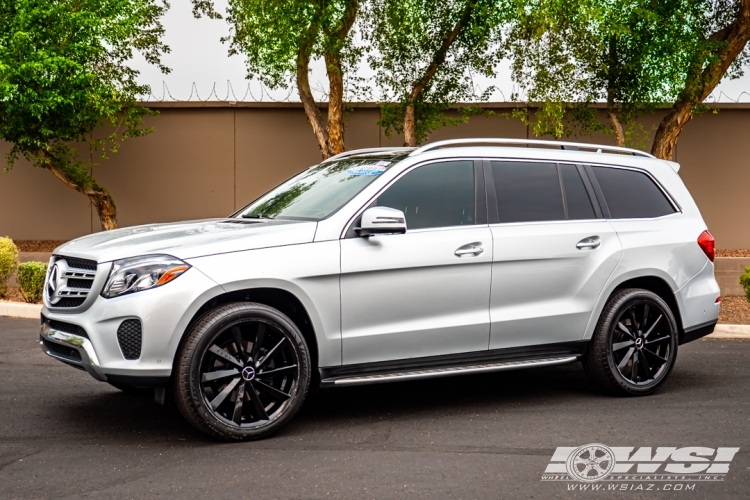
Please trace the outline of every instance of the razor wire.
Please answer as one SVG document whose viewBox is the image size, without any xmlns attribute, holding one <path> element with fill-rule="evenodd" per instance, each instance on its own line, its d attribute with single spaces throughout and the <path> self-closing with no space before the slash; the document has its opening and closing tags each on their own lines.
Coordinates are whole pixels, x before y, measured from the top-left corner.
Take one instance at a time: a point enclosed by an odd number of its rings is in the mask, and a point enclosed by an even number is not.
<svg viewBox="0 0 750 500">
<path fill-rule="evenodd" d="M 251 102 L 300 103 L 296 85 L 292 84 L 285 88 L 279 89 L 270 89 L 260 81 L 254 80 L 249 80 L 240 99 L 230 80 L 226 80 L 226 91 L 217 90 L 217 83 L 213 82 L 208 93 L 203 98 L 199 91 L 197 82 L 193 81 L 187 98 L 175 97 L 165 80 L 162 80 L 161 91 L 161 96 L 156 95 L 152 86 L 148 95 L 143 96 L 142 102 L 228 102 L 232 103 Z M 720 90 L 711 93 L 704 102 L 705 104 L 742 103 L 750 103 L 750 92 L 742 91 L 735 98 Z M 510 100 L 502 89 L 496 87 L 489 101 L 477 101 L 477 103 L 524 102 L 525 93 L 514 84 L 510 94 Z M 319 80 L 310 86 L 314 97 L 318 102 L 327 102 L 329 95 L 327 85 Z M 483 90 L 479 85 L 475 85 L 476 95 L 481 95 Z M 355 100 L 347 100 L 347 102 L 358 102 Z"/>
</svg>

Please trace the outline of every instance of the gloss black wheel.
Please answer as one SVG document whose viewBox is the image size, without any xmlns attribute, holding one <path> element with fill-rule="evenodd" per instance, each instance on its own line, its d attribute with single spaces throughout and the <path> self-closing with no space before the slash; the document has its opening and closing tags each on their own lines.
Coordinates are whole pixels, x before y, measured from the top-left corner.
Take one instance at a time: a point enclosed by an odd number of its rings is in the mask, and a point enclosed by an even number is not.
<svg viewBox="0 0 750 500">
<path fill-rule="evenodd" d="M 605 306 L 588 350 L 584 358 L 584 367 L 595 382 L 609 390 L 620 394 L 639 395 L 651 393 L 663 384 L 675 363 L 678 343 L 678 331 L 671 308 L 657 295 L 647 290 L 627 289 L 615 294 Z"/>
<path fill-rule="evenodd" d="M 249 303 L 235 303 L 219 307 L 202 318 L 191 330 L 181 352 L 176 377 L 178 407 L 192 423 L 210 434 L 226 439 L 238 440 L 262 438 L 277 430 L 292 418 L 302 405 L 309 387 L 310 375 L 310 359 L 307 347 L 300 331 L 290 319 L 277 310 L 261 304 Z"/>
</svg>

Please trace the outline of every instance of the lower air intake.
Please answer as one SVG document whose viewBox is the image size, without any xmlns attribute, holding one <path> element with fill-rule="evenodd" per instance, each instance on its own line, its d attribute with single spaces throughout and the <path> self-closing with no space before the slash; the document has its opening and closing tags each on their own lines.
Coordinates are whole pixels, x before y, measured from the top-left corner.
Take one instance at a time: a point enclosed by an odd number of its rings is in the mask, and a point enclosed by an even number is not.
<svg viewBox="0 0 750 500">
<path fill-rule="evenodd" d="M 117 337 L 120 348 L 125 359 L 131 360 L 138 359 L 141 353 L 142 337 L 142 326 L 140 320 L 130 319 L 122 322 L 117 331 Z"/>
</svg>

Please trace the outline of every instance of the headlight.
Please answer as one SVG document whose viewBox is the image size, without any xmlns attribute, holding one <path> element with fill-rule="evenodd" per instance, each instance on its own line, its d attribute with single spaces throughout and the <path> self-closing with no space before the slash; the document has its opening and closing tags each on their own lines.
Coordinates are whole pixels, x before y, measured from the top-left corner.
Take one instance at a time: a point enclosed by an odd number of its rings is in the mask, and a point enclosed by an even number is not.
<svg viewBox="0 0 750 500">
<path fill-rule="evenodd" d="M 163 255 L 152 255 L 115 261 L 101 295 L 106 298 L 112 298 L 118 296 L 161 286 L 175 279 L 190 268 L 188 264 L 174 257 Z"/>
</svg>

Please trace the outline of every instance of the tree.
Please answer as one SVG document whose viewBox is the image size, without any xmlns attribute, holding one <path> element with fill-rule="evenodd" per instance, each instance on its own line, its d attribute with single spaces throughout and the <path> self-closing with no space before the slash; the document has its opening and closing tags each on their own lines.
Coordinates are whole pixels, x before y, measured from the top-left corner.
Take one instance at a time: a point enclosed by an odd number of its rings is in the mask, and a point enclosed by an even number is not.
<svg viewBox="0 0 750 500">
<path fill-rule="evenodd" d="M 477 108 L 464 108 L 461 118 L 453 118 L 445 114 L 452 104 L 464 101 L 487 100 L 493 91 L 492 86 L 479 93 L 471 77 L 476 74 L 493 78 L 496 65 L 502 57 L 500 49 L 500 27 L 505 14 L 504 3 L 490 0 L 448 0 L 440 2 L 429 0 L 373 0 L 365 6 L 365 36 L 374 48 L 369 62 L 376 71 L 375 81 L 383 92 L 382 118 L 380 122 L 388 136 L 394 131 L 404 134 L 404 146 L 415 146 L 424 140 L 431 131 L 446 125 L 455 125 L 466 120 Z"/>
<path fill-rule="evenodd" d="M 607 0 L 587 0 L 574 4 L 561 0 L 546 0 L 533 4 L 512 30 L 514 77 L 528 92 L 527 100 L 541 103 L 532 129 L 536 135 L 549 134 L 558 137 L 571 132 L 609 131 L 614 134 L 618 144 L 624 145 L 636 118 L 667 103 L 673 106 L 658 126 L 651 150 L 656 157 L 673 159 L 678 136 L 686 123 L 694 114 L 705 109 L 703 102 L 725 76 L 736 77 L 742 75 L 742 66 L 747 60 L 746 44 L 750 36 L 750 0 L 636 0 L 612 2 Z M 598 101 L 606 102 L 608 126 L 602 125 L 589 105 Z M 578 105 L 566 104 L 577 100 Z"/>
<path fill-rule="evenodd" d="M 345 84 L 355 82 L 351 77 L 348 83 L 346 77 L 360 59 L 363 49 L 355 45 L 352 28 L 357 18 L 360 2 L 355 0 L 229 0 L 227 21 L 232 27 L 233 33 L 222 40 L 230 42 L 230 54 L 243 54 L 246 58 L 248 78 L 256 77 L 272 89 L 289 87 L 292 83 L 296 84 L 299 97 L 324 159 L 344 151 L 344 104 Z M 324 59 L 329 85 L 329 102 L 326 122 L 313 95 L 309 80 L 310 62 L 319 58 Z M 198 17 L 203 14 L 213 18 L 220 18 L 211 0 L 194 0 L 194 14 Z"/>
<path fill-rule="evenodd" d="M 89 197 L 105 230 L 117 227 L 117 213 L 113 197 L 92 175 L 93 153 L 98 152 L 100 158 L 115 151 L 123 140 L 151 132 L 142 126 L 142 117 L 151 112 L 137 104 L 137 96 L 148 93 L 149 87 L 137 84 L 138 73 L 127 65 L 135 50 L 143 54 L 148 62 L 161 66 L 159 57 L 170 49 L 160 42 L 164 29 L 158 20 L 168 6 L 156 4 L 154 0 L 9 0 L 0 4 L 0 138 L 13 145 L 7 157 L 9 170 L 21 155 L 36 167 L 47 169 L 65 185 Z M 102 139 L 92 140 L 92 130 L 101 125 L 111 126 L 114 132 Z M 88 160 L 81 159 L 74 145 L 87 142 L 92 152 Z"/>
<path fill-rule="evenodd" d="M 693 0 L 633 0 L 629 1 L 585 0 L 577 4 L 561 0 L 550 0 L 534 4 L 512 29 L 513 67 L 514 78 L 527 90 L 527 100 L 541 103 L 534 124 L 534 131 L 537 135 L 550 134 L 556 137 L 569 133 L 609 132 L 614 134 L 617 144 L 623 146 L 633 131 L 636 118 L 655 109 L 658 105 L 675 99 L 684 80 L 684 67 L 689 57 L 689 47 L 694 44 L 703 7 Z M 598 114 L 591 108 L 591 103 L 606 102 L 607 124 L 600 123 Z"/>
<path fill-rule="evenodd" d="M 709 0 L 704 5 L 704 16 L 701 17 L 702 25 L 699 42 L 694 45 L 691 56 L 685 68 L 686 76 L 678 97 L 658 127 L 652 146 L 652 154 L 663 159 L 673 159 L 678 138 L 683 128 L 696 112 L 701 112 L 702 104 L 725 76 L 735 78 L 742 75 L 742 67 L 748 60 L 747 42 L 750 38 L 750 0 Z"/>
</svg>

